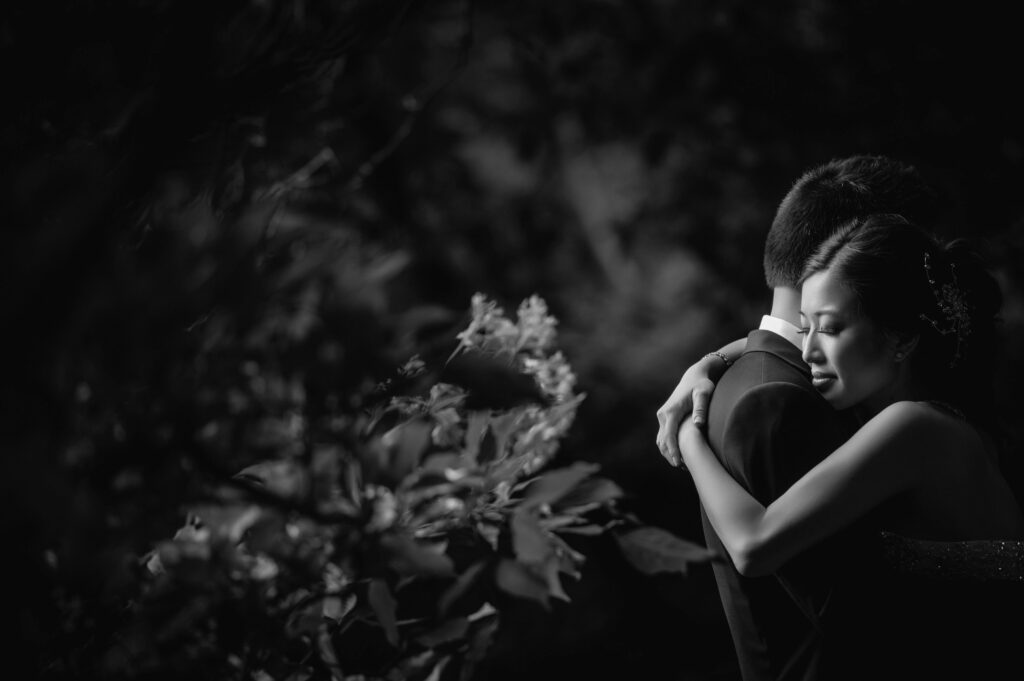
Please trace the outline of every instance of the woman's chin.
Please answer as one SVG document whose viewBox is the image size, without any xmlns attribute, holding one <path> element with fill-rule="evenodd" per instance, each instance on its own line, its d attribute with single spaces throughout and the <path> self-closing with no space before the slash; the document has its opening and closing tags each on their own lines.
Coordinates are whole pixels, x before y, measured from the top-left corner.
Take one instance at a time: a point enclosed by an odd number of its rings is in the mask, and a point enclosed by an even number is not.
<svg viewBox="0 0 1024 681">
<path fill-rule="evenodd" d="M 821 387 L 815 386 L 824 399 L 835 409 L 839 411 L 845 410 L 851 408 L 854 404 L 843 391 L 837 389 L 834 380 L 830 380 L 827 385 Z"/>
</svg>

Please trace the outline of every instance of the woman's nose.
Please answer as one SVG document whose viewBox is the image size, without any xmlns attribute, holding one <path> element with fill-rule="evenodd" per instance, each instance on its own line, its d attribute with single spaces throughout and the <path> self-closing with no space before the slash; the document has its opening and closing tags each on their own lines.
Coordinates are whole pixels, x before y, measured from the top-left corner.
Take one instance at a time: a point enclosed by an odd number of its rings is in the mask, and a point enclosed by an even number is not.
<svg viewBox="0 0 1024 681">
<path fill-rule="evenodd" d="M 812 332 L 808 332 L 803 336 L 802 353 L 802 357 L 805 363 L 810 364 L 814 362 L 814 360 L 820 357 L 820 349 L 817 344 L 816 335 Z"/>
</svg>

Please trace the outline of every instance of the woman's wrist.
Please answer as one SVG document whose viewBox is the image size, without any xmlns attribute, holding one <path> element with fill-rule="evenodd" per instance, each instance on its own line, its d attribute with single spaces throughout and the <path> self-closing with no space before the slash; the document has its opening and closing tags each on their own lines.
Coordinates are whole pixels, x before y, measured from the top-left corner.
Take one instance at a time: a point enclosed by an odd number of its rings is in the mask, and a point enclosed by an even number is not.
<svg viewBox="0 0 1024 681">
<path fill-rule="evenodd" d="M 715 383 L 721 377 L 732 363 L 732 362 L 726 354 L 720 351 L 714 351 L 704 355 L 696 366 L 700 367 L 702 376 L 707 378 Z"/>
</svg>

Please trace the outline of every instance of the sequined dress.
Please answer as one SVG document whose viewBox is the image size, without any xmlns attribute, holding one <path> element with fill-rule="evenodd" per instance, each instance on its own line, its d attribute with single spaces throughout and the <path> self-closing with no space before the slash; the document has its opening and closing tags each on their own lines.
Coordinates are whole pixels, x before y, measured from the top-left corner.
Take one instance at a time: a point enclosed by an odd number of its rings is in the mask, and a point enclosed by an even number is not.
<svg viewBox="0 0 1024 681">
<path fill-rule="evenodd" d="M 883 531 L 878 537 L 876 570 L 866 583 L 875 616 L 869 615 L 863 645 L 873 651 L 855 677 L 881 679 L 1024 679 L 1024 541 L 933 541 L 910 538 Z"/>
<path fill-rule="evenodd" d="M 893 533 L 883 532 L 879 535 L 883 565 L 895 575 L 928 581 L 951 582 L 972 582 L 1009 581 L 1024 582 L 1024 540 L 934 541 L 909 538 Z"/>
</svg>

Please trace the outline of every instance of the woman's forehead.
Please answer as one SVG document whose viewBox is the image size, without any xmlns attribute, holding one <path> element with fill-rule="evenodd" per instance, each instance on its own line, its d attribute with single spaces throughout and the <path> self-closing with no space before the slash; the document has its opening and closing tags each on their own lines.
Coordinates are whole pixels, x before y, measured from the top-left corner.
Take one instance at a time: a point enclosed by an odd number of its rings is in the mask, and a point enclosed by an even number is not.
<svg viewBox="0 0 1024 681">
<path fill-rule="evenodd" d="M 821 314 L 827 312 L 840 312 L 853 311 L 858 308 L 857 299 L 853 289 L 846 285 L 843 279 L 836 274 L 833 269 L 829 268 L 811 275 L 804 280 L 801 289 L 801 313 L 808 315 Z"/>
</svg>

